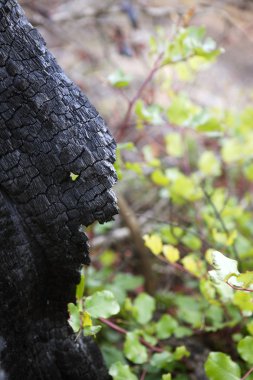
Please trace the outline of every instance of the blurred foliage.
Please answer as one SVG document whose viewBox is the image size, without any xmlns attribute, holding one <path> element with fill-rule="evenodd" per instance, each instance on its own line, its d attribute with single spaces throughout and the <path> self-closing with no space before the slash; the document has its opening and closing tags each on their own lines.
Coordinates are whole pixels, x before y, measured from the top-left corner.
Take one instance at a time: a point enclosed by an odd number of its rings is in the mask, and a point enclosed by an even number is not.
<svg viewBox="0 0 253 380">
<path fill-rule="evenodd" d="M 131 267 L 121 272 L 117 250 L 107 250 L 97 257 L 93 266 L 86 269 L 86 294 L 84 298 L 84 273 L 77 291 L 77 303 L 69 305 L 70 323 L 76 333 L 82 330 L 86 334 L 96 334 L 101 323 L 105 326 L 97 337 L 113 380 L 141 378 L 147 380 L 192 379 L 192 366 L 195 356 L 188 342 L 197 340 L 205 352 L 202 365 L 209 380 L 234 379 L 253 379 L 250 369 L 253 364 L 251 349 L 253 341 L 253 257 L 252 238 L 253 230 L 252 217 L 253 197 L 252 193 L 253 171 L 253 108 L 249 107 L 239 112 L 223 109 L 207 108 L 197 104 L 184 93 L 177 93 L 171 87 L 168 91 L 168 106 L 146 102 L 140 90 L 129 104 L 129 109 L 134 115 L 137 136 L 153 135 L 153 131 L 160 130 L 159 145 L 155 139 L 139 146 L 137 140 L 118 143 L 116 169 L 120 180 L 127 189 L 134 187 L 142 195 L 154 188 L 156 202 L 163 202 L 164 207 L 158 219 L 155 215 L 152 224 L 147 224 L 143 238 L 146 246 L 154 256 L 155 265 L 165 270 L 164 274 L 159 274 L 161 282 L 155 294 L 151 296 L 143 290 L 144 279 L 131 272 Z M 152 81 L 154 73 L 172 65 L 182 80 L 187 80 L 216 59 L 221 52 L 213 40 L 206 36 L 204 27 L 190 27 L 177 30 L 172 39 L 167 39 L 161 29 L 150 41 L 150 57 L 155 63 L 147 77 Z M 121 91 L 135 81 L 122 71 L 117 71 L 109 77 L 110 84 Z M 175 284 L 164 286 L 170 273 L 174 273 Z M 120 127 L 126 128 L 129 118 Z M 150 204 L 150 209 L 155 208 L 155 204 Z M 208 336 L 208 344 L 203 338 Z M 116 314 L 113 319 L 106 319 Z"/>
</svg>

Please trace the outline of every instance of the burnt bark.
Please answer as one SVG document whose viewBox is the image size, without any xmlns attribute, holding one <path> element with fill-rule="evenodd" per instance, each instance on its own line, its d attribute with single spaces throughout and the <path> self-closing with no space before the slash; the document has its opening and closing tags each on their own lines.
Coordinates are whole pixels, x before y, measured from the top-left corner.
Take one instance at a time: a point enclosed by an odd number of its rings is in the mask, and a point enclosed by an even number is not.
<svg viewBox="0 0 253 380">
<path fill-rule="evenodd" d="M 116 180 L 113 164 L 114 160 L 115 143 L 98 113 L 86 97 L 66 76 L 46 48 L 43 39 L 27 20 L 16 0 L 0 0 L 0 189 L 0 362 L 9 379 L 100 380 L 109 379 L 99 350 L 92 339 L 76 338 L 67 323 L 67 303 L 75 301 L 75 287 L 79 280 L 79 271 L 81 264 L 89 264 L 87 238 L 80 230 L 80 225 L 87 226 L 96 220 L 103 222 L 111 219 L 117 211 L 115 196 L 111 189 Z M 79 177 L 74 182 L 70 176 L 71 171 Z M 1 369 L 0 376 L 4 377 Z"/>
</svg>

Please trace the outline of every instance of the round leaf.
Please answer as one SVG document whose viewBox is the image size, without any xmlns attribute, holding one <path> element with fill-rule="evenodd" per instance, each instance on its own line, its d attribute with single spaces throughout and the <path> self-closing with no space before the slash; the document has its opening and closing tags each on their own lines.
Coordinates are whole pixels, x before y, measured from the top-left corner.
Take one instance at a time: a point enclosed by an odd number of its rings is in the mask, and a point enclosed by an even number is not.
<svg viewBox="0 0 253 380">
<path fill-rule="evenodd" d="M 139 336 L 135 333 L 134 332 L 131 332 L 127 333 L 126 338 L 124 345 L 124 353 L 127 358 L 128 359 L 134 363 L 138 364 L 142 364 L 146 362 L 148 358 L 147 350 L 145 346 L 141 344 L 139 340 Z"/>
<path fill-rule="evenodd" d="M 153 315 L 153 313 L 155 309 L 155 302 L 154 298 L 145 293 L 140 293 L 136 298 L 134 301 L 133 306 L 133 314 L 136 320 L 141 324 L 145 324 L 150 321 Z"/>
<path fill-rule="evenodd" d="M 119 305 L 115 299 L 113 293 L 107 290 L 103 290 L 105 291 L 100 291 L 96 292 L 91 296 L 87 297 L 85 301 L 85 308 L 88 313 L 94 318 L 98 318 L 100 317 L 107 318 L 118 313 L 120 309 Z"/>
<path fill-rule="evenodd" d="M 209 355 L 207 360 L 205 364 L 205 370 L 207 375 L 210 380 L 219 380 L 223 379 L 236 380 L 240 380 L 240 369 L 238 365 L 234 362 L 231 360 L 230 356 L 220 352 L 211 352 Z"/>
<path fill-rule="evenodd" d="M 128 365 L 125 365 L 120 362 L 116 362 L 111 366 L 109 370 L 109 374 L 112 376 L 113 380 L 137 380 L 137 378 L 131 371 Z"/>
<path fill-rule="evenodd" d="M 247 336 L 241 340 L 240 341 L 238 345 L 238 351 L 240 355 L 244 360 L 250 364 L 253 364 L 253 357 L 252 353 L 253 341 L 253 337 Z"/>
</svg>

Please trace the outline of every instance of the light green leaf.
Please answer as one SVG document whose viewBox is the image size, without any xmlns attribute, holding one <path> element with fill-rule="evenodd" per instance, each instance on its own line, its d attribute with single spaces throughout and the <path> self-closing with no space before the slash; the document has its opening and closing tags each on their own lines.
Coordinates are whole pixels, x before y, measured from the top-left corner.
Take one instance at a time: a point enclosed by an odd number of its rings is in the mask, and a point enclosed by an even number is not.
<svg viewBox="0 0 253 380">
<path fill-rule="evenodd" d="M 214 176 L 219 176 L 221 173 L 221 166 L 219 161 L 215 154 L 211 151 L 205 151 L 201 156 L 199 160 L 199 168 L 201 172 L 207 176 L 213 175 Z"/>
<path fill-rule="evenodd" d="M 252 336 L 253 334 L 253 320 L 251 321 L 246 325 L 248 331 Z"/>
<path fill-rule="evenodd" d="M 144 281 L 143 277 L 141 276 L 133 275 L 129 273 L 118 273 L 114 278 L 114 284 L 118 287 L 125 290 L 129 291 L 134 290 L 139 287 L 143 285 Z"/>
<path fill-rule="evenodd" d="M 172 380 L 171 374 L 169 373 L 167 374 L 162 375 L 162 380 Z"/>
<path fill-rule="evenodd" d="M 84 270 L 83 267 L 80 273 L 80 281 L 76 288 L 76 296 L 77 300 L 81 300 L 84 294 L 85 285 L 85 281 Z"/>
<path fill-rule="evenodd" d="M 126 338 L 124 344 L 124 353 L 128 360 L 132 361 L 134 363 L 138 364 L 142 364 L 146 362 L 148 358 L 148 355 L 146 347 L 140 343 L 138 334 L 134 332 L 130 332 L 126 334 Z"/>
<path fill-rule="evenodd" d="M 253 357 L 252 353 L 253 343 L 253 337 L 249 336 L 247 336 L 240 340 L 240 341 L 237 348 L 240 355 L 244 360 L 250 364 L 253 364 Z"/>
<path fill-rule="evenodd" d="M 109 374 L 112 376 L 113 380 L 138 380 L 136 375 L 132 373 L 129 366 L 121 363 L 122 362 L 117 362 L 113 364 L 112 365 L 109 370 Z"/>
<path fill-rule="evenodd" d="M 241 283 L 241 287 L 248 288 L 253 284 L 253 271 L 247 271 L 244 273 L 240 274 L 237 276 L 237 280 Z"/>
<path fill-rule="evenodd" d="M 240 380 L 241 375 L 240 374 L 240 367 L 236 363 L 231 360 L 230 356 L 220 352 L 211 352 L 209 355 L 207 360 L 205 364 L 205 370 L 209 380 Z"/>
<path fill-rule="evenodd" d="M 163 315 L 160 319 L 156 324 L 156 329 L 157 337 L 160 339 L 166 339 L 170 337 L 178 327 L 178 322 L 174 318 L 169 315 Z"/>
<path fill-rule="evenodd" d="M 140 293 L 135 299 L 133 303 L 133 315 L 136 320 L 141 324 L 145 324 L 149 322 L 152 319 L 153 313 L 155 309 L 155 299 L 149 295 L 145 293 Z"/>
<path fill-rule="evenodd" d="M 118 313 L 120 310 L 119 304 L 117 302 L 112 292 L 111 292 L 107 290 L 102 290 L 104 291 L 99 291 L 94 293 L 93 295 L 86 298 L 85 303 L 85 308 L 88 313 L 94 318 L 98 318 L 100 317 L 107 318 Z"/>
<path fill-rule="evenodd" d="M 242 291 L 238 291 L 234 293 L 234 295 L 233 304 L 239 307 L 239 309 L 243 312 L 253 312 L 253 299 L 252 294 L 243 292 Z"/>
<path fill-rule="evenodd" d="M 95 335 L 101 330 L 102 326 L 101 325 L 97 325 L 95 326 L 85 326 L 82 331 L 83 331 L 83 335 L 86 336 L 91 336 Z"/>
<path fill-rule="evenodd" d="M 153 182 L 159 186 L 165 186 L 169 184 L 169 180 L 163 172 L 159 169 L 156 170 L 151 173 L 151 178 Z"/>
<path fill-rule="evenodd" d="M 70 172 L 70 177 L 72 181 L 76 181 L 79 176 L 79 174 L 77 174 Z"/>
<path fill-rule="evenodd" d="M 177 157 L 182 157 L 184 153 L 184 148 L 183 141 L 180 134 L 175 132 L 176 133 L 171 133 L 165 136 L 166 148 L 167 152 L 170 156 Z"/>
<path fill-rule="evenodd" d="M 174 360 L 173 355 L 172 353 L 165 351 L 161 353 L 155 353 L 152 357 L 150 361 L 150 364 L 154 367 L 165 369 L 167 368 L 169 363 L 170 363 Z"/>
<path fill-rule="evenodd" d="M 184 345 L 180 346 L 178 346 L 173 354 L 174 359 L 176 360 L 180 360 L 184 357 L 189 357 L 190 355 L 190 353 Z"/>
<path fill-rule="evenodd" d="M 72 303 L 69 303 L 68 306 L 68 310 L 70 317 L 68 320 L 68 322 L 72 328 L 74 332 L 78 332 L 80 329 L 82 324 L 79 310 L 78 306 Z"/>
<path fill-rule="evenodd" d="M 132 79 L 129 75 L 125 74 L 122 70 L 118 70 L 108 76 L 108 80 L 111 85 L 117 88 L 120 88 L 127 87 L 130 83 Z"/>
</svg>

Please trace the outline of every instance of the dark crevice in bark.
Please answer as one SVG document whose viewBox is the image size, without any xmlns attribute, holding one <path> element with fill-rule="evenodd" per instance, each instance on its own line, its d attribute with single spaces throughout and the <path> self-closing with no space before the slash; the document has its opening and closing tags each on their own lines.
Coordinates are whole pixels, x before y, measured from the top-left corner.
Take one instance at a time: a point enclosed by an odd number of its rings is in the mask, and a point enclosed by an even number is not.
<svg viewBox="0 0 253 380">
<path fill-rule="evenodd" d="M 67 323 L 67 303 L 75 301 L 75 287 L 79 280 L 80 265 L 89 263 L 87 238 L 79 229 L 80 225 L 88 225 L 97 220 L 103 222 L 111 219 L 117 211 L 115 196 L 111 189 L 116 180 L 113 164 L 115 157 L 115 144 L 102 119 L 86 97 L 66 76 L 46 48 L 43 40 L 37 31 L 29 24 L 16 0 L 0 0 L 0 191 L 0 365 L 0 380 L 7 376 L 11 380 L 25 379 L 84 380 L 103 380 L 109 378 L 100 353 L 93 339 L 75 337 Z M 71 181 L 70 172 L 80 175 L 76 181 Z"/>
</svg>

